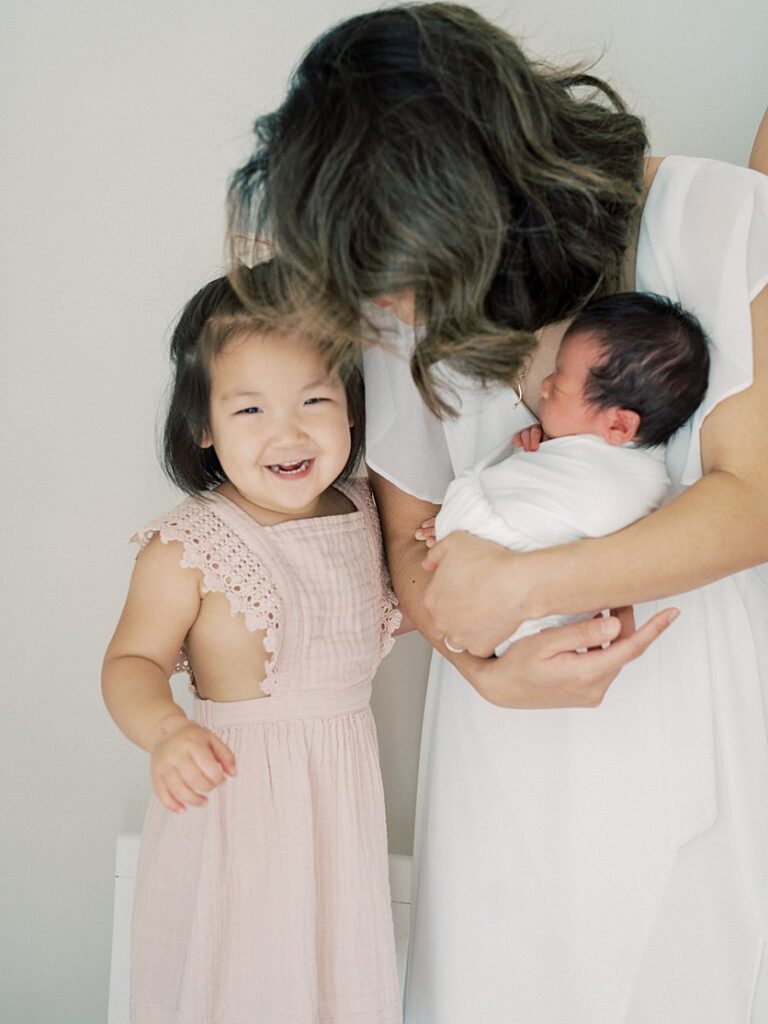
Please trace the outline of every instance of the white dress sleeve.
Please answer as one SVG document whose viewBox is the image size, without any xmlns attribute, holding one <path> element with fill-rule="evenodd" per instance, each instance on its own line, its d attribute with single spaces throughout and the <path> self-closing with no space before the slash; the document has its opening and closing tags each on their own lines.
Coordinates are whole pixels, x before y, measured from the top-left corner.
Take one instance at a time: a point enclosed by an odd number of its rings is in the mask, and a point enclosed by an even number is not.
<svg viewBox="0 0 768 1024">
<path fill-rule="evenodd" d="M 440 420 L 427 409 L 411 377 L 409 361 L 414 342 L 414 330 L 390 316 L 377 318 L 382 326 L 376 343 L 365 350 L 363 359 L 366 390 L 366 460 L 370 468 L 413 496 L 438 504 L 442 503 L 447 487 L 455 476 L 509 442 L 515 433 L 534 422 L 534 418 L 511 388 L 500 385 L 483 386 L 441 364 L 434 368 L 436 378 L 457 415 Z"/>
<path fill-rule="evenodd" d="M 750 304 L 768 282 L 768 176 L 712 160 L 668 156 L 659 167 L 645 206 L 638 243 L 637 289 L 665 295 L 679 302 L 699 318 L 710 339 L 711 368 L 709 385 L 703 404 L 667 445 L 667 463 L 672 480 L 684 487 L 701 477 L 700 429 L 706 416 L 722 401 L 751 385 L 753 377 L 753 350 Z"/>
<path fill-rule="evenodd" d="M 364 349 L 363 364 L 366 394 L 366 462 L 371 469 L 414 497 L 439 504 L 454 474 L 442 422 L 425 405 L 412 379 L 409 362 L 414 342 L 414 330 L 383 310 L 376 310 L 369 314 L 380 331 L 375 343 Z"/>
</svg>

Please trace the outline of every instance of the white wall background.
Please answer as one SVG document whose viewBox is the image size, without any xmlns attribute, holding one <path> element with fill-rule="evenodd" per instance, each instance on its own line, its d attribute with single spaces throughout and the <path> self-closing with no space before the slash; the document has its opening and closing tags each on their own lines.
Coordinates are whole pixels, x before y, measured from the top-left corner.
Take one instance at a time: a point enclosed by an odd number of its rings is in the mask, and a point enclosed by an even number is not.
<svg viewBox="0 0 768 1024">
<path fill-rule="evenodd" d="M 2 870 L 0 1017 L 9 1024 L 102 1024 L 106 1018 L 114 840 L 118 832 L 139 828 L 148 790 L 146 758 L 120 737 L 101 706 L 98 685 L 100 659 L 121 605 L 133 555 L 123 541 L 130 530 L 177 500 L 155 464 L 156 417 L 165 382 L 168 327 L 188 296 L 223 266 L 223 199 L 228 175 L 248 153 L 250 120 L 279 101 L 290 68 L 311 39 L 331 23 L 370 6 L 361 0 L 217 0 L 67 0 L 6 0 L 0 31 L 0 101 L 3 153 L 0 244 L 2 294 L 4 511 L 2 632 L 6 654 L 2 696 Z M 768 93 L 768 7 L 763 0 L 580 0 L 476 2 L 475 7 L 520 35 L 534 52 L 562 61 L 604 55 L 599 68 L 649 120 L 656 152 L 698 153 L 744 163 Z M 410 850 L 417 744 L 427 654 L 419 638 L 406 638 L 384 668 L 376 695 L 394 851 Z"/>
</svg>

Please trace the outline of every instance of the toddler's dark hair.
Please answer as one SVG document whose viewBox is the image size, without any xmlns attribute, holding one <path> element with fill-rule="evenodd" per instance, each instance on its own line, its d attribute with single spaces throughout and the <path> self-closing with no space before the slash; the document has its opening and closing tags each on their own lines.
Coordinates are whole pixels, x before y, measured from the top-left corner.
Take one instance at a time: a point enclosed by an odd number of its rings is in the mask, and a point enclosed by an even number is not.
<svg viewBox="0 0 768 1024">
<path fill-rule="evenodd" d="M 277 314 L 274 299 L 276 268 L 271 260 L 247 270 L 250 303 L 247 310 L 226 276 L 211 281 L 198 291 L 184 308 L 172 336 L 170 350 L 174 371 L 172 390 L 163 436 L 163 466 L 169 478 L 184 491 L 190 493 L 212 489 L 227 479 L 213 447 L 201 448 L 200 442 L 209 425 L 210 383 L 210 362 L 233 337 L 246 333 L 271 334 L 292 329 L 292 325 Z M 352 419 L 350 456 L 337 480 L 343 480 L 353 474 L 363 452 L 365 424 L 363 380 L 352 351 L 343 354 L 322 339 L 314 339 L 328 356 L 329 369 L 339 372 L 344 382 L 349 412 Z"/>
<path fill-rule="evenodd" d="M 710 361 L 707 338 L 698 320 L 678 304 L 662 296 L 628 291 L 590 302 L 572 322 L 563 339 L 586 333 L 593 335 L 601 350 L 602 361 L 588 373 L 585 391 L 588 402 L 599 408 L 618 407 L 634 411 L 640 416 L 640 426 L 634 441 L 644 448 L 665 443 L 693 413 L 701 402 L 707 389 Z"/>
</svg>

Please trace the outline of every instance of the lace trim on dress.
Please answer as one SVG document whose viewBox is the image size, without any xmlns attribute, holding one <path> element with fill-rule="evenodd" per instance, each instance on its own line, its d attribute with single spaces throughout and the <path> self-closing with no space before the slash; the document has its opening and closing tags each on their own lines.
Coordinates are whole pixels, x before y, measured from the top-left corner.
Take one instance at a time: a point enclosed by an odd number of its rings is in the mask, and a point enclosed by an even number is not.
<svg viewBox="0 0 768 1024">
<path fill-rule="evenodd" d="M 210 509 L 203 505 L 203 499 L 193 499 L 138 531 L 131 538 L 142 550 L 154 534 L 158 534 L 164 544 L 178 540 L 183 546 L 182 567 L 200 570 L 203 576 L 202 593 L 216 592 L 226 594 L 232 615 L 242 614 L 249 632 L 264 631 L 264 649 L 270 656 L 265 665 L 266 675 L 261 684 L 262 692 L 272 694 L 276 684 L 276 656 L 280 641 L 279 598 L 272 580 L 254 552 Z M 194 679 L 186 655 L 182 650 L 176 669 L 188 673 L 193 683 Z"/>
<path fill-rule="evenodd" d="M 401 623 L 403 617 L 397 606 L 398 600 L 392 588 L 389 573 L 385 559 L 378 512 L 372 490 L 367 480 L 356 479 L 348 482 L 349 496 L 354 503 L 361 506 L 361 510 L 367 515 L 371 523 L 376 545 L 378 550 L 381 578 L 380 605 L 381 612 L 379 632 L 380 636 L 380 652 L 382 659 L 390 652 L 395 642 L 394 633 Z"/>
</svg>

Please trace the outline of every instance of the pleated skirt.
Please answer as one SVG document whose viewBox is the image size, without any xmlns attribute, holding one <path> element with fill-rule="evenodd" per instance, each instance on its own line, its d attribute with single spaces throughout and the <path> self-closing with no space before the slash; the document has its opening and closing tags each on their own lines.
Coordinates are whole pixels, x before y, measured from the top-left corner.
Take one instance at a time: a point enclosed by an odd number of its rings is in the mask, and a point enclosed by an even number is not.
<svg viewBox="0 0 768 1024">
<path fill-rule="evenodd" d="M 195 718 L 220 737 L 236 756 L 238 774 L 210 794 L 207 806 L 173 814 L 153 797 L 146 816 L 137 876 L 132 938 L 131 1022 L 138 1024 L 397 1024 L 401 1020 L 389 888 L 384 806 L 375 727 L 369 704 L 370 684 L 345 689 L 225 703 L 195 700 Z"/>
</svg>

